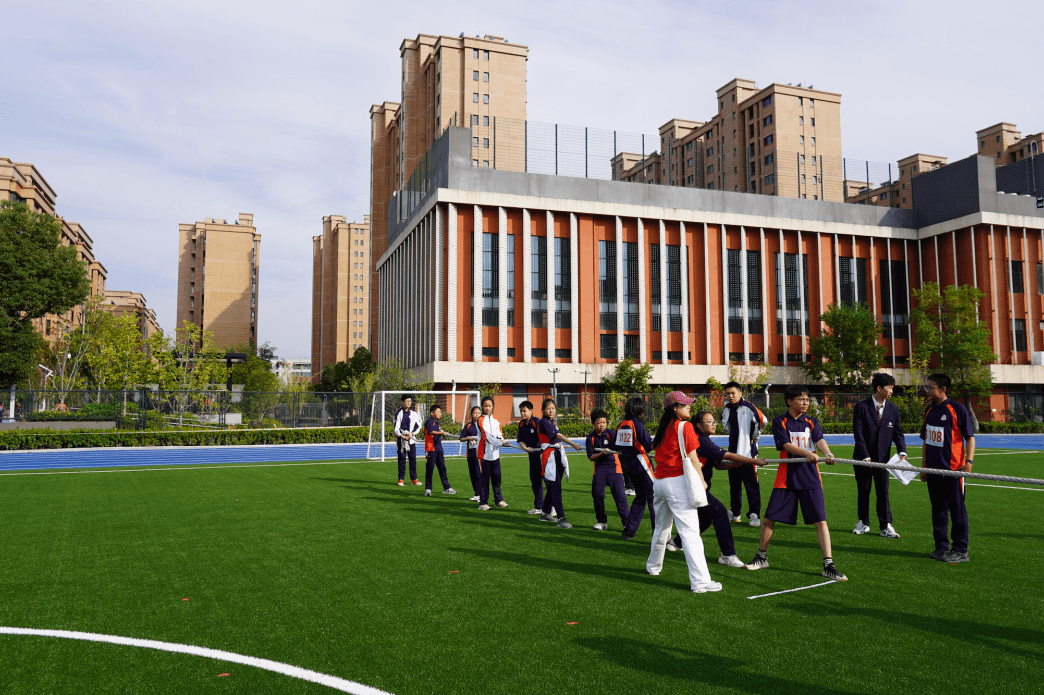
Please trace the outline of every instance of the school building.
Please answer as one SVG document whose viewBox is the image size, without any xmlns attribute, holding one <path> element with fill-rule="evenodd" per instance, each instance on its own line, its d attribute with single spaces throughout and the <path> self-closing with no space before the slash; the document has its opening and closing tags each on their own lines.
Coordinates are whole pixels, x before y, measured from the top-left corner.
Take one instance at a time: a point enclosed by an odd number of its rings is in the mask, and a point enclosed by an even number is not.
<svg viewBox="0 0 1044 695">
<path fill-rule="evenodd" d="M 654 365 L 651 382 L 693 390 L 712 376 L 725 381 L 730 363 L 768 362 L 774 384 L 801 382 L 810 338 L 821 334 L 819 315 L 833 302 L 867 302 L 883 323 L 884 367 L 900 376 L 911 355 L 911 332 L 907 323 L 912 291 L 927 282 L 976 285 L 986 293 L 979 317 L 991 327 L 998 362 L 991 367 L 998 392 L 1040 390 L 1044 384 L 1044 213 L 1034 196 L 998 192 L 995 158 L 974 155 L 910 179 L 915 205 L 910 209 L 675 186 L 655 186 L 474 167 L 472 129 L 450 127 L 428 151 L 428 177 L 405 201 L 393 200 L 387 207 L 387 245 L 375 260 L 379 316 L 374 317 L 379 360 L 397 358 L 446 389 L 495 382 L 514 395 L 549 393 L 554 378 L 560 391 L 579 390 L 583 371 L 594 385 L 625 356 Z"/>
</svg>

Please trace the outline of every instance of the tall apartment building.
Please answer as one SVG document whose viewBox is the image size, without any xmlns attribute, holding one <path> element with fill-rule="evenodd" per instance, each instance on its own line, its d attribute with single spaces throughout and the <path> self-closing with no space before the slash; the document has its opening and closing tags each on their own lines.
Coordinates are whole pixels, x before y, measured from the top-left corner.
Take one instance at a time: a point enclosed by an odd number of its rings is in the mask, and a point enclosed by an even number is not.
<svg viewBox="0 0 1044 695">
<path fill-rule="evenodd" d="M 155 311 L 147 307 L 147 301 L 143 294 L 137 292 L 116 290 L 104 290 L 104 302 L 116 316 L 133 316 L 140 331 L 142 340 L 146 340 L 161 331 Z"/>
<path fill-rule="evenodd" d="M 313 290 L 311 373 L 318 376 L 324 366 L 351 358 L 357 347 L 368 347 L 370 330 L 370 217 L 364 216 L 364 223 L 346 222 L 343 216 L 332 215 L 323 217 L 323 234 L 313 237 Z"/>
<path fill-rule="evenodd" d="M 213 333 L 215 344 L 225 348 L 240 344 L 256 345 L 257 333 L 259 257 L 261 236 L 254 227 L 252 214 L 241 212 L 236 220 L 209 218 L 201 222 L 179 225 L 179 244 L 177 328 L 186 321 Z"/>
<path fill-rule="evenodd" d="M 472 127 L 471 160 L 472 166 L 520 171 L 524 169 L 525 153 L 520 147 L 497 152 L 493 135 L 496 128 L 522 130 L 526 117 L 526 89 L 528 48 L 493 35 L 466 37 L 463 33 L 457 37 L 419 34 L 416 39 L 405 39 L 400 46 L 401 70 L 400 103 L 385 102 L 371 106 L 371 212 L 372 255 L 377 258 L 388 246 L 389 205 L 399 190 L 407 187 L 419 164 L 443 130 L 452 125 Z M 377 293 L 371 294 L 371 316 L 377 316 Z M 371 278 L 375 280 L 376 266 L 371 266 Z M 370 348 L 376 353 L 375 341 Z M 378 340 L 374 331 L 372 341 Z"/>
</svg>

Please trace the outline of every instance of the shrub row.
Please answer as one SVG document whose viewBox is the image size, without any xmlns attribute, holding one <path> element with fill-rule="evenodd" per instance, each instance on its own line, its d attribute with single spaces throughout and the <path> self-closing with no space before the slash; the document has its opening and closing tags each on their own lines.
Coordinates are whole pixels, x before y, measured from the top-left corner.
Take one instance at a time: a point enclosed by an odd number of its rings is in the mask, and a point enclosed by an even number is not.
<svg viewBox="0 0 1044 695">
<path fill-rule="evenodd" d="M 1044 433 L 1044 423 L 1036 422 L 998 422 L 988 421 L 986 422 L 980 422 L 980 431 L 983 433 L 992 433 L 997 434 L 1006 433 L 1010 434 L 1017 433 Z"/>
<path fill-rule="evenodd" d="M 162 446 L 267 445 L 278 444 L 351 443 L 366 442 L 369 428 L 363 427 L 347 428 L 313 428 L 257 430 L 205 430 L 137 431 L 52 431 L 28 430 L 0 432 L 0 450 L 25 450 L 71 448 Z"/>
</svg>

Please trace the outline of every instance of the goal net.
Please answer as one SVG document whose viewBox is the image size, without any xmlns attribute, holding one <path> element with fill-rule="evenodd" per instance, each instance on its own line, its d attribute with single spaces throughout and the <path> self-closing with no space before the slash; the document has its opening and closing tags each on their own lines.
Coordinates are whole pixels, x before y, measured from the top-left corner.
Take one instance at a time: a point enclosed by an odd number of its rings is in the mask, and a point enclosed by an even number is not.
<svg viewBox="0 0 1044 695">
<path fill-rule="evenodd" d="M 367 449 L 367 459 L 379 460 L 395 459 L 397 454 L 397 443 L 394 431 L 396 414 L 402 406 L 402 396 L 408 396 L 411 400 L 413 409 L 419 417 L 421 431 L 416 435 L 417 453 L 420 459 L 424 454 L 423 423 L 430 417 L 433 409 L 438 405 L 442 410 L 440 421 L 441 429 L 453 437 L 443 437 L 442 444 L 446 456 L 466 456 L 466 444 L 456 440 L 465 424 L 470 421 L 470 409 L 480 404 L 480 391 L 374 391 L 372 399 Z"/>
</svg>

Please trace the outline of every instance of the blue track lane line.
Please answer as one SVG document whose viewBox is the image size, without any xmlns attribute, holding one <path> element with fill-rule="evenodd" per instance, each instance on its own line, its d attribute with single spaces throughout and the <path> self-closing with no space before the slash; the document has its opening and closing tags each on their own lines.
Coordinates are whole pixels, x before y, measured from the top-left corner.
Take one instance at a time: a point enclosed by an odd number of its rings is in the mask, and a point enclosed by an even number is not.
<svg viewBox="0 0 1044 695">
<path fill-rule="evenodd" d="M 351 460 L 366 459 L 368 445 L 364 443 L 347 444 L 310 444 L 276 445 L 137 447 L 62 449 L 23 451 L 0 451 L 0 471 L 202 465 L 213 464 Z M 1044 450 L 1044 435 L 999 435 L 977 435 L 976 447 L 1027 450 Z M 825 435 L 830 445 L 850 445 L 854 443 L 852 435 Z M 462 450 L 457 442 L 445 443 L 446 456 L 459 456 Z M 397 461 L 394 444 L 385 444 L 385 464 Z M 772 445 L 771 435 L 762 437 L 762 449 Z M 713 440 L 722 445 L 727 444 L 727 437 L 714 436 Z M 424 461 L 423 444 L 418 444 L 418 460 Z M 377 455 L 380 445 L 370 445 L 370 455 Z M 915 435 L 910 435 L 910 445 L 920 444 Z M 516 454 L 521 452 L 508 448 L 504 454 Z M 584 439 L 573 439 L 582 445 Z"/>
</svg>

